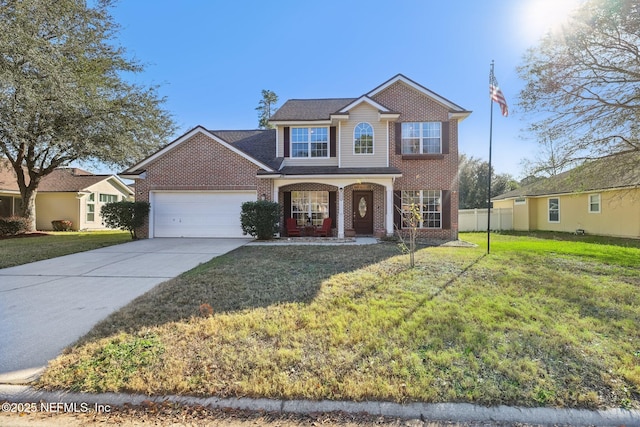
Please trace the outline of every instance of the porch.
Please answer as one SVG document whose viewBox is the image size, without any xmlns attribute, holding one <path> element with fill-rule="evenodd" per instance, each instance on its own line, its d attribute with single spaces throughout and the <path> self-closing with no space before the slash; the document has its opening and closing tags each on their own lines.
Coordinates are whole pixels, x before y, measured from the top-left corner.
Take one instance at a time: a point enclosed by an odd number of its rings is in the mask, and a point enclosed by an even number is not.
<svg viewBox="0 0 640 427">
<path fill-rule="evenodd" d="M 314 178 L 283 178 L 273 180 L 273 201 L 279 202 L 284 209 L 281 224 L 286 225 L 288 219 L 295 219 L 295 225 L 301 230 L 300 235 L 312 235 L 314 230 L 321 226 L 325 218 L 332 218 L 331 232 L 327 235 L 342 239 L 346 237 L 375 236 L 380 237 L 394 234 L 393 177 L 389 178 Z M 289 236 L 285 225 L 281 232 L 281 236 Z"/>
</svg>

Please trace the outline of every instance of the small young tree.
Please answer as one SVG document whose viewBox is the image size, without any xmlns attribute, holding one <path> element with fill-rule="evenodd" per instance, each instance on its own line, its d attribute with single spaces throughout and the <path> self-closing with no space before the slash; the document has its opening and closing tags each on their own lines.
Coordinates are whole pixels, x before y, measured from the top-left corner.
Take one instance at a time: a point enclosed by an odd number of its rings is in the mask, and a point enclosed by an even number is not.
<svg viewBox="0 0 640 427">
<path fill-rule="evenodd" d="M 403 253 L 408 253 L 410 260 L 410 267 L 414 269 L 415 263 L 416 240 L 421 220 L 420 206 L 414 203 L 411 203 L 408 210 L 404 211 L 399 208 L 402 218 L 402 222 L 407 225 L 404 229 L 409 230 L 404 234 L 401 229 L 397 229 L 397 233 L 400 240 L 400 247 Z"/>
<path fill-rule="evenodd" d="M 270 240 L 278 230 L 281 211 L 281 206 L 277 203 L 263 200 L 251 201 L 243 203 L 241 209 L 241 226 L 244 234 L 248 234 L 260 240 Z"/>
<path fill-rule="evenodd" d="M 146 202 L 131 202 L 121 201 L 123 202 L 106 203 L 101 209 L 101 213 L 103 220 L 103 224 L 108 227 L 129 231 L 133 240 L 137 240 L 136 228 L 143 226 L 150 209 L 150 204 Z"/>
</svg>

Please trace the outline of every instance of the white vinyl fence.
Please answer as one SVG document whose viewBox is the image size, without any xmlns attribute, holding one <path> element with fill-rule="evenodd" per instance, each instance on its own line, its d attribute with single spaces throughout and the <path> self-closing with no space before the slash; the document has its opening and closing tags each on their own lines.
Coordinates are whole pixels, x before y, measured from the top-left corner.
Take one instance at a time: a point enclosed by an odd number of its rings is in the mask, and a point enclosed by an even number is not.
<svg viewBox="0 0 640 427">
<path fill-rule="evenodd" d="M 459 210 L 459 232 L 474 231 L 487 231 L 487 209 L 466 209 L 464 210 Z M 495 208 L 491 210 L 491 230 L 513 230 L 513 209 L 509 208 Z"/>
</svg>

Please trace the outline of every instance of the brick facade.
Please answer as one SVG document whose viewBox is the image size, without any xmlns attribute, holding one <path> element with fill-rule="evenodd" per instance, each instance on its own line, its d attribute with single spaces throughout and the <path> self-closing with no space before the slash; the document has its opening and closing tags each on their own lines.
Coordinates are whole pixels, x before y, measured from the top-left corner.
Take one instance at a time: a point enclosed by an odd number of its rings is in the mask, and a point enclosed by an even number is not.
<svg viewBox="0 0 640 427">
<path fill-rule="evenodd" d="M 398 120 L 387 122 L 389 143 L 389 168 L 397 168 L 403 175 L 393 179 L 393 191 L 410 190 L 445 190 L 450 196 L 450 229 L 420 229 L 420 236 L 443 239 L 456 239 L 458 232 L 458 120 L 450 117 L 452 112 L 469 114 L 453 104 L 436 99 L 418 85 L 412 86 L 405 77 L 394 81 L 370 97 L 391 111 L 400 113 Z M 170 145 L 159 155 L 141 163 L 144 167 L 146 177 L 136 181 L 136 200 L 148 201 L 150 191 L 161 191 L 254 190 L 258 198 L 273 199 L 274 179 L 256 177 L 260 167 L 257 163 L 219 142 L 202 127 L 202 131 L 189 133 L 174 148 Z M 418 156 L 413 158 L 396 153 L 396 122 L 428 122 L 439 121 L 448 127 L 448 152 L 428 158 Z M 384 185 L 367 182 L 366 174 L 361 178 L 356 176 L 344 185 L 344 217 L 343 228 L 347 230 L 353 228 L 353 191 L 364 190 L 373 192 L 373 222 L 374 234 L 385 230 L 389 220 L 389 211 L 396 208 L 386 206 L 387 197 Z M 339 187 L 314 181 L 314 175 L 309 175 L 309 182 L 280 186 L 278 199 L 282 205 L 285 191 L 337 191 Z M 140 236 L 147 237 L 148 230 L 148 225 L 139 231 Z M 338 206 L 331 209 L 338 213 Z M 274 154 L 276 142 L 274 137 Z"/>
<path fill-rule="evenodd" d="M 443 155 L 441 159 L 403 159 L 402 154 L 396 154 L 395 146 L 396 134 L 395 123 L 389 123 L 389 161 L 390 165 L 399 168 L 404 176 L 395 180 L 394 190 L 451 190 L 451 230 L 431 229 L 419 229 L 419 236 L 442 239 L 457 239 L 458 229 L 458 125 L 457 121 L 449 119 L 449 110 L 441 104 L 415 89 L 408 86 L 400 81 L 390 86 L 373 97 L 377 101 L 395 111 L 401 112 L 398 122 L 416 122 L 435 121 L 448 122 L 449 128 L 449 153 Z"/>
</svg>

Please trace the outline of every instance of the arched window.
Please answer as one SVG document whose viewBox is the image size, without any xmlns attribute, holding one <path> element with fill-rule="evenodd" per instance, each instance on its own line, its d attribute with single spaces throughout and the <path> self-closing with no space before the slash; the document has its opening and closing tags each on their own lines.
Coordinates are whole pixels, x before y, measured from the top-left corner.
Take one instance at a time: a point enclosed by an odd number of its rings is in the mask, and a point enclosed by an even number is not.
<svg viewBox="0 0 640 427">
<path fill-rule="evenodd" d="M 363 122 L 356 125 L 354 129 L 354 154 L 373 154 L 373 142 L 374 134 L 372 126 L 369 123 Z"/>
</svg>

